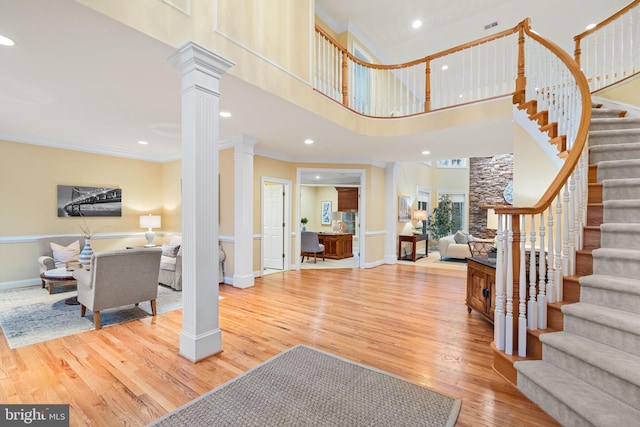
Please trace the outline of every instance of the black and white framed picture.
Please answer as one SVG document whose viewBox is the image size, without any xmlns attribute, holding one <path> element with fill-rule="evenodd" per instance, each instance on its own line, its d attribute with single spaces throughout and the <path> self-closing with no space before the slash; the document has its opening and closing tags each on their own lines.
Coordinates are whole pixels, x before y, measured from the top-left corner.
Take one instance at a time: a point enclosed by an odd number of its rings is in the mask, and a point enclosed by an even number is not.
<svg viewBox="0 0 640 427">
<path fill-rule="evenodd" d="M 58 217 L 122 217 L 122 189 L 118 188 L 57 185 L 57 205 Z"/>
</svg>

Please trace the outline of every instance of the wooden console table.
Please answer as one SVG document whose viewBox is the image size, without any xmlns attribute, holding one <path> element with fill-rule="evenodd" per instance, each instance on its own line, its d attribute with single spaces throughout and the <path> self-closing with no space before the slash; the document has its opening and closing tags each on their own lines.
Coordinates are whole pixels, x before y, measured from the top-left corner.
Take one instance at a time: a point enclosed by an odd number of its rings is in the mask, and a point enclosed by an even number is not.
<svg viewBox="0 0 640 427">
<path fill-rule="evenodd" d="M 467 259 L 467 290 L 466 303 L 469 314 L 473 309 L 476 310 L 480 315 L 493 324 L 494 320 L 495 300 L 495 285 L 496 267 L 495 258 L 471 257 Z"/>
<path fill-rule="evenodd" d="M 411 259 L 414 263 L 418 259 L 425 257 L 428 257 L 428 244 L 429 234 L 428 233 L 424 234 L 402 235 L 397 236 L 399 240 L 398 247 L 398 260 L 407 260 Z M 402 256 L 402 242 L 408 242 L 412 243 L 412 252 L 411 256 Z M 416 256 L 416 246 L 418 241 L 426 241 L 425 246 L 425 254 L 420 256 Z"/>
<path fill-rule="evenodd" d="M 318 237 L 319 243 L 324 245 L 324 256 L 328 259 L 341 259 L 353 257 L 353 236 L 349 233 L 318 233 Z"/>
</svg>

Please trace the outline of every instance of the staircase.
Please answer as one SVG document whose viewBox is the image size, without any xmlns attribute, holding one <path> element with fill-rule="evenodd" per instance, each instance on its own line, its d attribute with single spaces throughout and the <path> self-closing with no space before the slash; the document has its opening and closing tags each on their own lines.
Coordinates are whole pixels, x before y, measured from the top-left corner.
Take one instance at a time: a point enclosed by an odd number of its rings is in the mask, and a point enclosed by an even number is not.
<svg viewBox="0 0 640 427">
<path fill-rule="evenodd" d="M 590 156 L 590 178 L 587 223 L 584 235 L 584 248 L 576 256 L 576 277 L 564 277 L 565 304 L 549 305 L 549 327 L 558 327 L 561 331 L 540 334 L 539 339 L 542 344 L 542 359 L 516 362 L 518 388 L 530 399 L 565 426 L 625 426 L 640 425 L 640 118 L 624 118 L 624 111 L 594 108 L 589 134 Z M 560 308 L 563 316 L 553 316 L 553 311 Z"/>
</svg>

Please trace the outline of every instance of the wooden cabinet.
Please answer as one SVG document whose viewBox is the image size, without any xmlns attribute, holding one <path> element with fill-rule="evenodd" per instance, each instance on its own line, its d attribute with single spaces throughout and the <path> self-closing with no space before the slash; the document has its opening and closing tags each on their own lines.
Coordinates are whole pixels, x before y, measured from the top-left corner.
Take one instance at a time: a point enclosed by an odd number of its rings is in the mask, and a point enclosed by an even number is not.
<svg viewBox="0 0 640 427">
<path fill-rule="evenodd" d="M 358 187 L 336 187 L 338 194 L 338 206 L 337 211 L 344 212 L 358 212 Z"/>
<path fill-rule="evenodd" d="M 319 233 L 318 235 L 319 243 L 324 245 L 324 257 L 328 259 L 341 259 L 353 257 L 353 252 L 352 247 L 353 237 L 351 234 L 331 233 Z"/>
<path fill-rule="evenodd" d="M 493 323 L 494 319 L 495 295 L 495 275 L 496 273 L 495 262 L 488 258 L 467 258 L 467 290 L 466 303 L 469 314 L 472 309 L 476 311 L 490 322 Z"/>
</svg>

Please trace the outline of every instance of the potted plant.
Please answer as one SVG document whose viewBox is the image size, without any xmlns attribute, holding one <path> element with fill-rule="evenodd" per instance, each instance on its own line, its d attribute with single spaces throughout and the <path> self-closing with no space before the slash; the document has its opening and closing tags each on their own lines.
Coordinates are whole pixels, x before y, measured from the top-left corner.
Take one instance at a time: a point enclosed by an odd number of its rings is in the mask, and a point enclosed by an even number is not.
<svg viewBox="0 0 640 427">
<path fill-rule="evenodd" d="M 306 231 L 306 224 L 308 223 L 308 219 L 306 217 L 302 217 L 300 221 L 301 225 L 302 223 L 301 231 Z"/>
<path fill-rule="evenodd" d="M 454 225 L 452 210 L 452 206 L 450 198 L 445 194 L 440 197 L 437 207 L 433 209 L 432 215 L 428 225 L 434 239 L 436 240 L 442 237 L 452 234 Z"/>
</svg>

